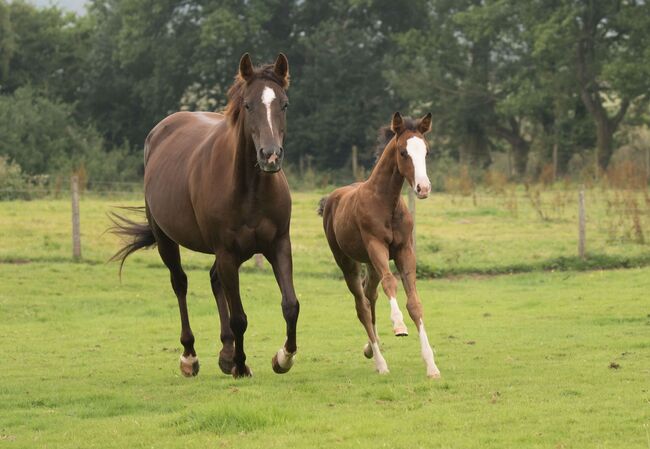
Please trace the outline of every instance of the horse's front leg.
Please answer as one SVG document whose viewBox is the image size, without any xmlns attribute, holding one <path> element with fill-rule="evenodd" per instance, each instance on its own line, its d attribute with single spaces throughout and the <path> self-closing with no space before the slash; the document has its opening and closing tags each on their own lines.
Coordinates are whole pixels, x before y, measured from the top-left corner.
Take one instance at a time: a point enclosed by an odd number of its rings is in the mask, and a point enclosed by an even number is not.
<svg viewBox="0 0 650 449">
<path fill-rule="evenodd" d="M 233 359 L 234 365 L 231 371 L 234 378 L 247 376 L 251 376 L 252 372 L 245 363 L 246 357 L 244 350 L 244 334 L 247 328 L 247 317 L 244 311 L 240 295 L 239 284 L 239 267 L 241 264 L 241 260 L 233 254 L 226 252 L 220 252 L 217 254 L 216 267 L 216 272 L 220 281 L 227 301 L 230 314 L 229 324 L 233 334 L 235 346 Z"/>
<path fill-rule="evenodd" d="M 218 364 L 224 374 L 231 374 L 234 364 L 233 360 L 234 352 L 234 335 L 230 327 L 230 315 L 227 300 L 224 294 L 223 288 L 217 272 L 217 264 L 216 260 L 210 271 L 210 278 L 212 290 L 216 301 L 220 319 L 220 338 L 222 342 L 222 348 L 219 354 Z"/>
<path fill-rule="evenodd" d="M 292 256 L 290 238 L 288 233 L 279 238 L 270 253 L 265 255 L 273 267 L 274 274 L 282 295 L 282 300 L 281 304 L 284 318 L 286 323 L 286 339 L 285 343 L 272 358 L 272 365 L 274 372 L 280 374 L 288 372 L 291 369 L 297 349 L 296 338 L 296 330 L 299 311 L 299 305 L 294 288 L 293 281 Z"/>
<path fill-rule="evenodd" d="M 421 348 L 421 354 L 426 366 L 427 376 L 431 378 L 440 378 L 440 372 L 434 361 L 434 354 L 429 342 L 423 321 L 423 314 L 422 305 L 416 287 L 416 263 L 415 254 L 410 246 L 399 251 L 395 258 L 396 265 L 401 275 L 403 285 L 407 295 L 407 310 L 418 330 Z"/>
</svg>

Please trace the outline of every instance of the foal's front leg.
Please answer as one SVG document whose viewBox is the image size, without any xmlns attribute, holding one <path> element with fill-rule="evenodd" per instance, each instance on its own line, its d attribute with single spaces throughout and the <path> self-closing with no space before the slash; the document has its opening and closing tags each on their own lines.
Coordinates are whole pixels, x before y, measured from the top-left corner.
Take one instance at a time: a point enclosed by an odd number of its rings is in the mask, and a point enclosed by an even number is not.
<svg viewBox="0 0 650 449">
<path fill-rule="evenodd" d="M 434 361 L 434 354 L 428 340 L 423 321 L 423 312 L 422 307 L 416 287 L 416 258 L 411 247 L 402 250 L 396 255 L 395 262 L 397 267 L 401 275 L 403 284 L 407 295 L 407 309 L 418 330 L 421 348 L 421 354 L 426 366 L 427 372 L 427 376 L 431 378 L 440 378 L 440 372 Z"/>
<path fill-rule="evenodd" d="M 226 252 L 219 252 L 217 255 L 216 265 L 217 273 L 227 300 L 230 313 L 230 327 L 234 335 L 235 344 L 233 360 L 234 364 L 231 373 L 235 378 L 247 376 L 251 376 L 252 372 L 245 363 L 246 357 L 244 350 L 244 334 L 247 328 L 247 317 L 244 311 L 240 295 L 239 286 L 239 267 L 241 264 L 241 260 L 233 254 Z"/>
<path fill-rule="evenodd" d="M 384 292 L 389 299 L 389 303 L 391 308 L 391 319 L 395 336 L 408 336 L 408 330 L 403 320 L 403 315 L 398 305 L 396 297 L 397 295 L 397 282 L 390 269 L 389 264 L 389 251 L 385 244 L 375 239 L 371 239 L 366 244 L 367 251 L 373 267 L 379 277 Z"/>
<path fill-rule="evenodd" d="M 297 351 L 296 336 L 297 323 L 299 312 L 299 303 L 296 296 L 293 283 L 291 243 L 289 233 L 278 239 L 273 251 L 266 256 L 273 268 L 274 274 L 282 295 L 282 300 L 281 304 L 284 318 L 286 323 L 286 339 L 285 343 L 272 358 L 272 367 L 275 373 L 282 374 L 288 372 L 293 365 L 295 355 Z"/>
</svg>

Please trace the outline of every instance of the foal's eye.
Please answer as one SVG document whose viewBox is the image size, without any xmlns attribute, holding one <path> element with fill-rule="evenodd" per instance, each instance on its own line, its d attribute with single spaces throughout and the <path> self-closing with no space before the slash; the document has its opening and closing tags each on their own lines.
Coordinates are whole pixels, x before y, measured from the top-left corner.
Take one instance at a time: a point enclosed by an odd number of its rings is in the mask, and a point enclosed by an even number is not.
<svg viewBox="0 0 650 449">
<path fill-rule="evenodd" d="M 286 111 L 288 108 L 289 104 L 288 102 L 286 103 L 282 106 L 282 111 Z"/>
<path fill-rule="evenodd" d="M 250 110 L 251 108 L 250 104 L 248 102 L 244 102 L 244 106 L 246 110 Z"/>
<path fill-rule="evenodd" d="M 404 149 L 400 151 L 401 156 L 403 157 L 407 157 L 408 155 L 407 151 Z"/>
</svg>

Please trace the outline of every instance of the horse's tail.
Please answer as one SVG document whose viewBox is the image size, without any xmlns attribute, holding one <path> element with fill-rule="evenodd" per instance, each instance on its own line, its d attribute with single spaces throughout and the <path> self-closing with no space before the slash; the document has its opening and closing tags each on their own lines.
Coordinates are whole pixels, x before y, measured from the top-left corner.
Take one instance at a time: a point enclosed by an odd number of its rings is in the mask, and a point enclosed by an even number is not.
<svg viewBox="0 0 650 449">
<path fill-rule="evenodd" d="M 324 210 L 328 197 L 329 196 L 325 196 L 320 199 L 319 204 L 317 211 L 318 215 L 323 216 Z"/>
<path fill-rule="evenodd" d="M 114 212 L 110 212 L 109 217 L 113 224 L 108 231 L 122 238 L 125 244 L 121 249 L 110 258 L 110 261 L 120 261 L 120 265 L 119 272 L 121 277 L 122 268 L 127 257 L 137 250 L 144 248 L 150 248 L 156 245 L 156 240 L 149 222 L 136 222 Z M 145 207 L 122 207 L 122 209 L 142 214 L 146 213 Z"/>
</svg>

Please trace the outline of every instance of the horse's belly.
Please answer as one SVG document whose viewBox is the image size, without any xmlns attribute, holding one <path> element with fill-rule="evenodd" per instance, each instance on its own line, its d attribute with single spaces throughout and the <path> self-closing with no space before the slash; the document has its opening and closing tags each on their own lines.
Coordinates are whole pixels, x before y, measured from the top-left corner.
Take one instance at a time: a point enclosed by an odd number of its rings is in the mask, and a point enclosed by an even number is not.
<svg viewBox="0 0 650 449">
<path fill-rule="evenodd" d="M 337 214 L 334 220 L 334 233 L 340 249 L 349 257 L 360 262 L 368 262 L 369 260 L 368 254 L 359 229 L 354 219 L 349 219 L 350 215 L 344 214 Z"/>
</svg>

